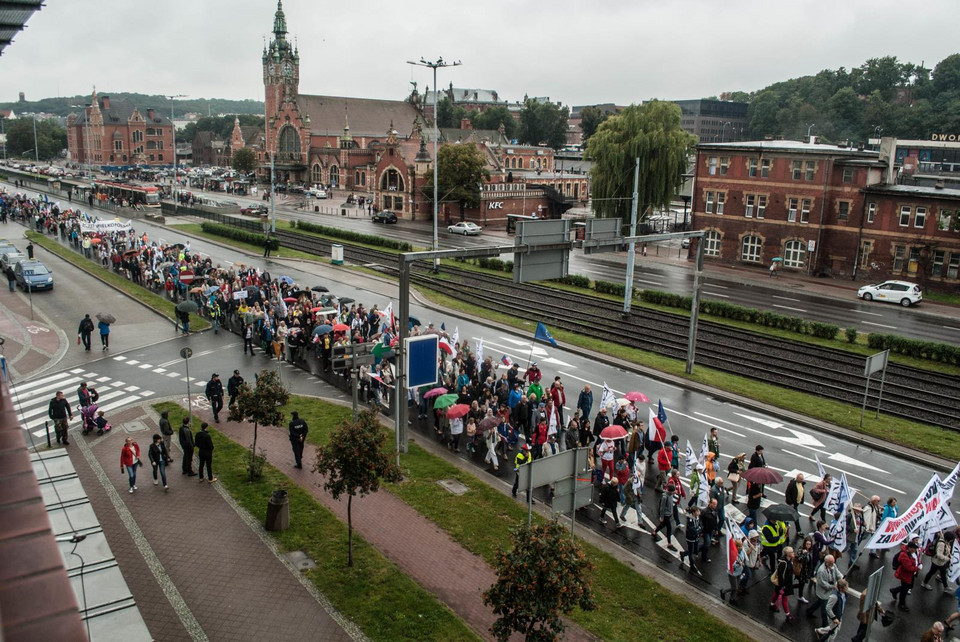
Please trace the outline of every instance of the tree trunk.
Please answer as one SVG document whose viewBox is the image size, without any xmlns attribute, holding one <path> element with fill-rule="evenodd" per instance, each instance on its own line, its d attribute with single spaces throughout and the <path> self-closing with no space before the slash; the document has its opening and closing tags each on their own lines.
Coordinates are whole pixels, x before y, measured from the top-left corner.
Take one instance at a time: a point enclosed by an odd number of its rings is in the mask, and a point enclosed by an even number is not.
<svg viewBox="0 0 960 642">
<path fill-rule="evenodd" d="M 352 495 L 348 495 L 347 515 L 348 521 L 348 567 L 353 567 L 352 527 Z"/>
</svg>

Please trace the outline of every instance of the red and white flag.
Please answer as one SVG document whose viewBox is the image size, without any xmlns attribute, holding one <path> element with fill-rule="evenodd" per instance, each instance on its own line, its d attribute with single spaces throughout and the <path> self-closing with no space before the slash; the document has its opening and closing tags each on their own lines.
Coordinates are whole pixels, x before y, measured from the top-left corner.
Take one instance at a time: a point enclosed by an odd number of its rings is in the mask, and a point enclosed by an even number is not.
<svg viewBox="0 0 960 642">
<path fill-rule="evenodd" d="M 652 409 L 648 409 L 649 413 L 648 418 L 648 425 L 647 432 L 648 440 L 652 442 L 665 443 L 666 441 L 666 431 L 662 424 Z"/>
<path fill-rule="evenodd" d="M 734 571 L 734 564 L 738 554 L 735 542 L 743 539 L 743 534 L 740 528 L 727 516 L 725 522 L 725 539 L 727 555 L 726 556 L 727 570 L 728 574 L 732 575 Z"/>
</svg>

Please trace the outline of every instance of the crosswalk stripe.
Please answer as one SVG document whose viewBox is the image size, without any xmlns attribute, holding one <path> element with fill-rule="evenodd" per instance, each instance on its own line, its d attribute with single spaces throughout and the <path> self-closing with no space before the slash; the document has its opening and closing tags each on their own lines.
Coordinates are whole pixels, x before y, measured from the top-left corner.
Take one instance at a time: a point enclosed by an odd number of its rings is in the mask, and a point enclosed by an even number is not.
<svg viewBox="0 0 960 642">
<path fill-rule="evenodd" d="M 21 393 L 31 389 L 48 383 L 52 381 L 60 381 L 64 379 L 75 379 L 70 373 L 58 373 L 60 374 L 53 375 L 21 384 L 11 386 L 11 392 L 16 393 Z"/>
<path fill-rule="evenodd" d="M 128 360 L 127 361 L 127 365 L 136 365 L 140 363 L 140 361 L 131 359 L 130 359 Z"/>
<path fill-rule="evenodd" d="M 131 385 L 123 389 L 129 392 L 134 392 L 140 389 L 139 388 L 139 387 L 135 385 Z"/>
<path fill-rule="evenodd" d="M 167 372 L 166 375 L 167 377 L 174 378 L 179 376 L 179 373 L 175 372 Z"/>
<path fill-rule="evenodd" d="M 119 361 L 125 361 L 127 358 L 125 356 L 121 355 L 116 355 L 118 356 L 114 356 L 113 359 Z"/>
<path fill-rule="evenodd" d="M 154 369 L 154 372 L 158 374 L 162 374 L 166 373 L 166 369 L 161 367 L 158 367 Z"/>
<path fill-rule="evenodd" d="M 144 363 L 139 366 L 140 369 L 145 369 L 153 367 L 151 366 L 153 365 L 148 363 Z"/>
<path fill-rule="evenodd" d="M 29 429 L 37 421 L 33 418 L 40 416 L 41 421 L 48 416 L 49 401 L 43 398 L 39 398 L 26 409 L 17 414 L 22 424 L 24 421 Z M 98 407 L 104 401 L 127 395 L 123 390 L 114 390 L 112 392 L 101 394 L 99 398 Z M 73 413 L 77 417 L 78 413 Z"/>
</svg>

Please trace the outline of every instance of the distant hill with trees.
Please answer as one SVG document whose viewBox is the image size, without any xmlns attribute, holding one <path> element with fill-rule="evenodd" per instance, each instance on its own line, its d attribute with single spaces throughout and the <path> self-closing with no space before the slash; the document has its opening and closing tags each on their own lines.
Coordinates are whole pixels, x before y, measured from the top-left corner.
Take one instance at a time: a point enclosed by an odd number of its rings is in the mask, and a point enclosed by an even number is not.
<svg viewBox="0 0 960 642">
<path fill-rule="evenodd" d="M 216 114 L 251 114 L 262 115 L 264 111 L 264 101 L 246 100 L 233 100 L 217 98 L 189 98 L 174 100 L 174 117 L 182 117 L 185 113 Z M 16 114 L 27 113 L 48 113 L 66 117 L 72 112 L 77 113 L 90 102 L 91 94 L 68 97 L 45 98 L 34 101 L 19 101 L 0 103 L 0 109 L 12 109 Z M 98 95 L 105 95 L 120 99 L 125 99 L 142 109 L 153 108 L 169 117 L 171 103 L 170 99 L 162 95 L 151 95 L 136 93 L 102 91 L 98 89 Z"/>
<path fill-rule="evenodd" d="M 914 139 L 928 138 L 934 133 L 960 133 L 960 54 L 953 54 L 943 59 L 931 69 L 923 65 L 900 61 L 892 56 L 870 59 L 855 69 L 822 70 L 819 74 L 782 81 L 751 93 L 739 91 L 724 94 L 719 98 L 747 102 L 751 137 L 756 139 L 768 136 L 802 140 L 812 123 L 812 133 L 827 141 L 864 141 L 878 134 Z"/>
</svg>

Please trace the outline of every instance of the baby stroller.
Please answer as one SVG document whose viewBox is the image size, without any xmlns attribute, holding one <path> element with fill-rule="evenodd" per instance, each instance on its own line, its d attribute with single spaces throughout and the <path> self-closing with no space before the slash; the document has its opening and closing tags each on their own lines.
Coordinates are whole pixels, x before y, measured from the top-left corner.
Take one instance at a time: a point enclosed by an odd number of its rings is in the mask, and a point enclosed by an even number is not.
<svg viewBox="0 0 960 642">
<path fill-rule="evenodd" d="M 97 428 L 96 417 L 98 406 L 96 403 L 91 403 L 81 409 L 81 415 L 83 423 L 82 432 L 85 436 Z"/>
</svg>

